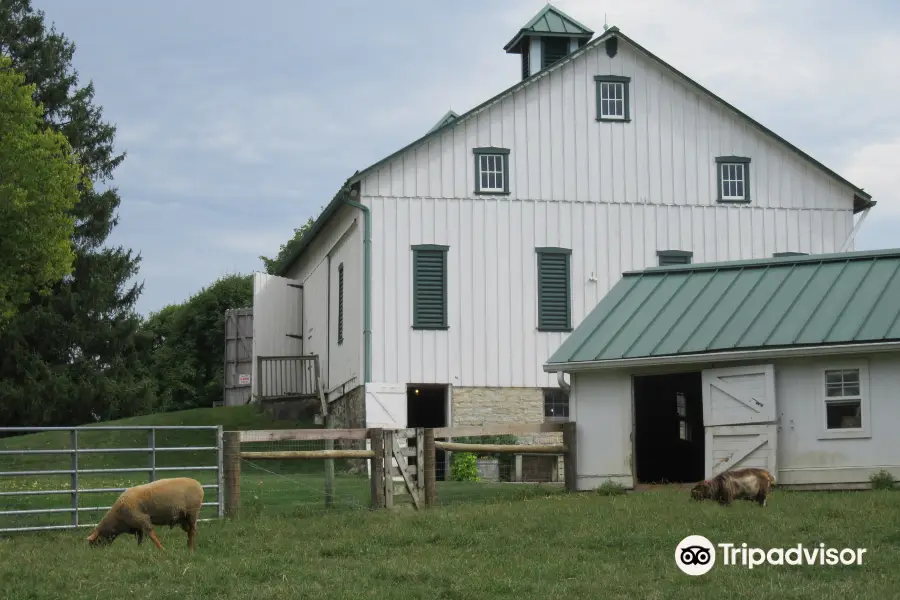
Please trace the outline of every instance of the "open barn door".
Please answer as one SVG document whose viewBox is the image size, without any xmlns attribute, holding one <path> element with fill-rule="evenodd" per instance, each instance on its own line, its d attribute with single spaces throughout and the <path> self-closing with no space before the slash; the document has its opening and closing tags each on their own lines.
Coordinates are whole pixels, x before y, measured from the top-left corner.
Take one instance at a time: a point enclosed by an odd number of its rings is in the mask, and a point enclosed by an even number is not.
<svg viewBox="0 0 900 600">
<path fill-rule="evenodd" d="M 751 467 L 765 468 L 777 478 L 777 422 L 774 366 L 769 364 L 706 370 L 702 372 L 703 400 L 703 419 L 706 436 L 705 447 L 706 452 L 705 467 L 706 478 L 711 478 L 727 470 Z"/>
</svg>

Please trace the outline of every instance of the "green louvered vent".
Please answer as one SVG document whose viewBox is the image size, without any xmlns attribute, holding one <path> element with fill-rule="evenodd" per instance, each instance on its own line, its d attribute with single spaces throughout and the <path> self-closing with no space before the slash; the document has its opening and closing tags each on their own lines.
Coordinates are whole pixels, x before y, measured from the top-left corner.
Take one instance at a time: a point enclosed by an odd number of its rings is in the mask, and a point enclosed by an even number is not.
<svg viewBox="0 0 900 600">
<path fill-rule="evenodd" d="M 414 327 L 421 329 L 435 329 L 446 328 L 446 251 L 441 249 L 416 249 L 414 253 Z"/>
<path fill-rule="evenodd" d="M 338 268 L 338 343 L 339 345 L 343 343 L 343 307 L 344 291 L 343 280 L 344 270 L 343 263 L 341 263 Z"/>
<path fill-rule="evenodd" d="M 563 58 L 569 53 L 569 39 L 561 37 L 554 37 L 552 38 L 544 38 L 542 46 L 542 68 L 547 68 Z"/>
<path fill-rule="evenodd" d="M 527 79 L 530 75 L 530 48 L 526 45 L 522 50 L 522 80 Z"/>
<path fill-rule="evenodd" d="M 659 266 L 676 265 L 682 265 L 691 264 L 691 255 L 660 254 L 659 259 Z"/>
<path fill-rule="evenodd" d="M 571 330 L 569 279 L 569 253 L 565 251 L 538 251 L 538 270 L 539 304 L 538 309 L 539 319 L 538 328 L 544 330 Z"/>
</svg>

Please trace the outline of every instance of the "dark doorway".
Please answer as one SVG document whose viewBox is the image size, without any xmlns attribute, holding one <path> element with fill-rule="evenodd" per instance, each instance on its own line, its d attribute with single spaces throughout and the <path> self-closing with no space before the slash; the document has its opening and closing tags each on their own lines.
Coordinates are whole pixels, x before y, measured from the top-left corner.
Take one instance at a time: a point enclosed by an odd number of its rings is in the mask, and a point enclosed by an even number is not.
<svg viewBox="0 0 900 600">
<path fill-rule="evenodd" d="M 634 404 L 634 435 L 635 473 L 638 483 L 688 483 L 703 480 L 705 472 L 705 435 L 703 423 L 702 386 L 701 372 L 634 377 L 633 382 Z"/>
<path fill-rule="evenodd" d="M 408 384 L 407 389 L 407 428 L 441 428 L 447 426 L 447 413 L 448 389 L 447 385 L 419 384 Z M 446 452 L 442 450 L 436 450 L 436 458 L 435 462 L 436 480 L 446 480 L 447 471 L 446 458 Z M 408 443 L 411 447 L 415 447 L 415 439 L 411 437 Z"/>
</svg>

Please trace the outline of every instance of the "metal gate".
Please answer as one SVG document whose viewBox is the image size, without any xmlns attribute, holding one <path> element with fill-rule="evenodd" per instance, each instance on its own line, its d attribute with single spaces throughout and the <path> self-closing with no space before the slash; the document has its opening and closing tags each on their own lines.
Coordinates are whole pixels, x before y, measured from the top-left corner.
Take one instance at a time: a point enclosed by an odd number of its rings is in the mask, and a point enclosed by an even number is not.
<svg viewBox="0 0 900 600">
<path fill-rule="evenodd" d="M 216 489 L 215 502 L 205 501 L 201 507 L 216 506 L 216 519 L 224 516 L 222 426 L 84 426 L 75 427 L 0 427 L 0 434 L 54 432 L 69 433 L 67 447 L 47 447 L 53 444 L 43 439 L 32 444 L 40 447 L 11 449 L 18 437 L 0 437 L 0 518 L 23 517 L 70 513 L 70 522 L 66 524 L 30 524 L 12 527 L 0 527 L 0 533 L 70 529 L 93 526 L 111 506 L 84 506 L 80 504 L 81 496 L 121 493 L 128 487 L 100 487 L 85 485 L 81 480 L 83 476 L 109 474 L 148 473 L 148 482 L 155 481 L 160 473 L 166 478 L 178 472 L 215 472 L 215 483 L 201 483 L 204 489 Z M 137 447 L 88 447 L 79 443 L 79 434 L 86 438 L 88 433 L 105 432 L 136 432 L 147 431 L 146 445 Z M 79 458 L 88 455 L 112 455 L 117 454 L 148 454 L 147 466 L 132 466 L 113 468 L 82 468 Z M 157 443 L 162 432 L 208 431 L 215 435 L 210 446 L 175 445 L 161 446 Z M 157 465 L 159 456 L 178 452 L 211 452 L 210 464 L 166 466 Z M 72 499 L 68 507 L 11 508 L 10 503 L 23 503 L 25 498 L 49 497 L 68 496 Z M 10 457 L 22 457 L 27 463 L 39 463 L 19 470 L 7 470 Z M 52 457 L 68 457 L 66 468 L 55 468 L 62 465 L 40 465 L 41 462 L 51 461 Z M 99 514 L 95 522 L 82 522 L 79 515 L 86 512 Z M 59 483 L 59 489 L 53 489 L 53 480 L 68 479 L 68 488 Z M 42 485 L 42 478 L 51 478 L 50 485 Z M 54 468 L 27 468 L 31 466 L 49 466 Z M 201 518 L 201 522 L 215 520 L 211 518 Z M 43 457 L 34 460 L 27 457 Z"/>
</svg>

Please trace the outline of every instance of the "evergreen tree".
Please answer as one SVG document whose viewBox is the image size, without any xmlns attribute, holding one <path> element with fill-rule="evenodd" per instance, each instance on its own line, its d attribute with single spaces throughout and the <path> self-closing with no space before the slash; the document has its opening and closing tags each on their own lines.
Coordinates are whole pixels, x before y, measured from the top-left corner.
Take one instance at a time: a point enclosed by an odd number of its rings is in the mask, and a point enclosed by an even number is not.
<svg viewBox="0 0 900 600">
<path fill-rule="evenodd" d="M 92 184 L 83 188 L 72 214 L 76 225 L 72 241 L 75 255 L 72 274 L 55 285 L 48 296 L 33 294 L 30 302 L 20 308 L 0 337 L 0 425 L 60 425 L 90 422 L 95 414 L 106 420 L 152 410 L 155 402 L 154 385 L 145 360 L 152 340 L 137 331 L 141 319 L 133 310 L 143 285 L 127 283 L 138 271 L 140 258 L 129 249 L 105 247 L 106 239 L 119 220 L 116 214 L 120 199 L 117 189 L 109 186 L 113 172 L 125 157 L 114 150 L 115 127 L 104 121 L 101 108 L 95 104 L 93 83 L 81 86 L 72 62 L 75 46 L 65 36 L 46 26 L 43 12 L 32 9 L 31 0 L 0 0 L 0 53 L 10 57 L 14 68 L 25 75 L 26 83 L 35 84 L 35 99 L 43 105 L 45 124 L 66 136 Z"/>
</svg>

